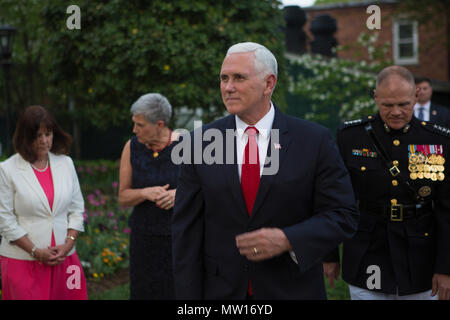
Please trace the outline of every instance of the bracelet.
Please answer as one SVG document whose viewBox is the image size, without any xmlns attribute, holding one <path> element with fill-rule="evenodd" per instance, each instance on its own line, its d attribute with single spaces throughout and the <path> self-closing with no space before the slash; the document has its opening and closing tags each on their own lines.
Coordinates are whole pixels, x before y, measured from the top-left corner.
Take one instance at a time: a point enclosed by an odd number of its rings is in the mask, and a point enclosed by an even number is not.
<svg viewBox="0 0 450 320">
<path fill-rule="evenodd" d="M 38 247 L 34 246 L 31 251 L 31 253 L 30 253 L 33 258 L 36 258 L 36 252 L 37 248 Z"/>
<path fill-rule="evenodd" d="M 76 238 L 70 235 L 69 234 L 66 238 L 66 239 L 70 239 L 74 241 L 76 240 Z"/>
</svg>

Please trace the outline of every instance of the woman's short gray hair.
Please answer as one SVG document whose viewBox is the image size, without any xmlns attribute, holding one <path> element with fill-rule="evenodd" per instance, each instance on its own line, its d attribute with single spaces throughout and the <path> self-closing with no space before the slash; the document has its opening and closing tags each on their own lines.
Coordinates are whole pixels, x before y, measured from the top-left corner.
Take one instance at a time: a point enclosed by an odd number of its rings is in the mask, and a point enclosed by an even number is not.
<svg viewBox="0 0 450 320">
<path fill-rule="evenodd" d="M 150 123 L 154 124 L 160 120 L 164 121 L 165 125 L 168 124 L 172 114 L 172 107 L 167 98 L 162 95 L 158 93 L 149 93 L 141 96 L 131 107 L 131 111 L 132 115 L 143 115 Z"/>
<path fill-rule="evenodd" d="M 255 56 L 255 67 L 258 72 L 262 72 L 264 77 L 270 74 L 274 74 L 277 78 L 277 61 L 274 55 L 264 46 L 257 43 L 251 42 L 242 42 L 244 43 L 239 43 L 232 46 L 228 49 L 226 56 L 235 53 L 254 52 Z"/>
</svg>

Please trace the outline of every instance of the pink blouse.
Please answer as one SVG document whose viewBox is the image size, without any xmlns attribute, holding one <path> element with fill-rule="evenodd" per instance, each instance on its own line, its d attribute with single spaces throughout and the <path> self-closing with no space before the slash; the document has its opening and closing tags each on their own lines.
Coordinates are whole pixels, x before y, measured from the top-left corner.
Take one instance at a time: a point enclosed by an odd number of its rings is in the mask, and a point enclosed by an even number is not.
<svg viewBox="0 0 450 320">
<path fill-rule="evenodd" d="M 33 170 L 38 180 L 44 191 L 45 195 L 46 195 L 51 209 L 52 209 L 54 197 L 54 188 L 53 183 L 50 166 L 48 166 L 48 168 L 43 172 L 41 172 L 33 168 Z"/>
</svg>

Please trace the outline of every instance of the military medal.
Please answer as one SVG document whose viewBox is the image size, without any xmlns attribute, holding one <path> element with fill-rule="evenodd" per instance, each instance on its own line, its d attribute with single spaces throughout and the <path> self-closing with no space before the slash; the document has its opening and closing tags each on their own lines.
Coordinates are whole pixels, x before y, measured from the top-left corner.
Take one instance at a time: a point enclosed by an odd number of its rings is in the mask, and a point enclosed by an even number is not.
<svg viewBox="0 0 450 320">
<path fill-rule="evenodd" d="M 428 186 L 425 186 L 421 187 L 418 191 L 418 193 L 421 197 L 425 197 L 430 195 L 431 193 L 431 188 Z"/>
<path fill-rule="evenodd" d="M 443 149 L 442 145 L 408 145 L 409 153 L 409 164 L 408 168 L 411 173 L 409 177 L 413 180 L 417 179 L 430 179 L 433 181 L 442 181 L 446 176 L 442 173 L 446 168 L 442 165 L 446 162 L 443 156 Z"/>
<path fill-rule="evenodd" d="M 418 162 L 420 163 L 424 163 L 426 158 L 425 157 L 423 153 L 419 152 L 418 155 Z"/>
<path fill-rule="evenodd" d="M 368 148 L 363 148 L 361 149 L 352 149 L 352 155 L 357 156 L 373 158 L 377 158 L 377 152 L 372 151 Z"/>
<path fill-rule="evenodd" d="M 418 163 L 418 159 L 419 160 L 417 155 L 414 153 L 412 153 L 409 157 L 409 161 L 411 164 L 415 164 Z"/>
</svg>

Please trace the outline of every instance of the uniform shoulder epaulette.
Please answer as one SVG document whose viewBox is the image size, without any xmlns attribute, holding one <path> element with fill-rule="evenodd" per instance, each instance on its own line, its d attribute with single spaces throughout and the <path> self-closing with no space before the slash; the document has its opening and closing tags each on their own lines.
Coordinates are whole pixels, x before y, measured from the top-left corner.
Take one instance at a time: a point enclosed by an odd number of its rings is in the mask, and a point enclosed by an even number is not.
<svg viewBox="0 0 450 320">
<path fill-rule="evenodd" d="M 346 121 L 340 126 L 340 130 L 355 126 L 362 125 L 372 120 L 373 120 L 373 116 L 368 116 L 363 118 L 354 120 Z"/>
<path fill-rule="evenodd" d="M 433 123 L 427 122 L 422 122 L 422 127 L 429 130 L 430 131 L 434 132 L 447 137 L 450 137 L 450 128 L 444 127 Z"/>
</svg>

